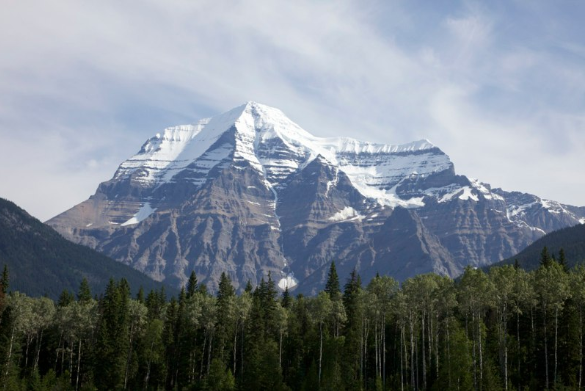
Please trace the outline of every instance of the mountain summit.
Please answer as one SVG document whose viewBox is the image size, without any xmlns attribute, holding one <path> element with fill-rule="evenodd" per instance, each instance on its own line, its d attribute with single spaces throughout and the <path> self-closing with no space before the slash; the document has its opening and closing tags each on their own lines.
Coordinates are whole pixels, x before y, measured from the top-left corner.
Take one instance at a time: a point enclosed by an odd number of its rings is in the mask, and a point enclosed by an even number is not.
<svg viewBox="0 0 585 391">
<path fill-rule="evenodd" d="M 47 222 L 70 240 L 90 246 L 159 280 L 183 286 L 192 270 L 212 289 L 216 289 L 221 272 L 226 272 L 240 289 L 249 280 L 255 284 L 270 274 L 282 288 L 295 286 L 304 291 L 313 291 L 322 285 L 330 261 L 335 260 L 341 274 L 357 268 L 366 281 L 377 272 L 390 274 L 401 280 L 417 274 L 432 271 L 455 276 L 467 265 L 486 265 L 514 254 L 547 232 L 585 221 L 585 209 L 564 205 L 526 194 L 506 192 L 456 174 L 449 157 L 426 139 L 403 145 L 376 144 L 347 138 L 322 138 L 313 136 L 286 117 L 280 110 L 250 101 L 217 117 L 201 120 L 195 124 L 168 128 L 146 141 L 138 153 L 120 165 L 113 178 L 101 184 L 91 198 Z"/>
</svg>

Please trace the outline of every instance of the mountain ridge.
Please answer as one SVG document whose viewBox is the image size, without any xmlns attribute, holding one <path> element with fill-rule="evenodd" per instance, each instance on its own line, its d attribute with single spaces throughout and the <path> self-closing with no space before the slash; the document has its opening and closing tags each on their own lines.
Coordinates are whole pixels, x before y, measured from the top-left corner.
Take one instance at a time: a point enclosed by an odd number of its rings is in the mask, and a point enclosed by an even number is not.
<svg viewBox="0 0 585 391">
<path fill-rule="evenodd" d="M 249 280 L 256 285 L 269 271 L 283 280 L 290 275 L 299 290 L 314 290 L 309 277 L 333 259 L 370 273 L 370 269 L 399 270 L 386 264 L 402 260 L 375 258 L 392 240 L 402 240 L 416 248 L 428 248 L 417 255 L 428 270 L 455 274 L 467 265 L 483 266 L 512 255 L 549 231 L 577 223 L 585 218 L 585 208 L 569 206 L 530 195 L 491 188 L 488 184 L 456 174 L 454 165 L 446 154 L 426 139 L 398 146 L 370 143 L 347 138 L 319 138 L 300 128 L 279 110 L 252 101 L 218 116 L 190 125 L 168 128 L 145 143 L 137 154 L 122 163 L 112 179 L 101 184 L 91 198 L 47 222 L 69 239 L 95 248 L 160 280 L 168 280 L 177 285 L 184 284 L 192 269 L 214 290 L 221 272 L 227 272 L 239 289 Z M 384 224 L 400 208 L 408 209 L 410 218 L 402 214 L 403 221 L 412 221 L 417 228 L 395 239 Z M 414 261 L 400 276 L 401 280 L 418 272 Z M 371 246 L 380 251 L 369 252 L 368 264 L 363 261 Z M 407 258 L 413 254 L 402 251 L 400 257 Z"/>
<path fill-rule="evenodd" d="M 83 278 L 87 278 L 89 285 L 94 293 L 100 293 L 104 291 L 110 277 L 117 279 L 126 278 L 135 292 L 141 285 L 146 291 L 163 288 L 163 284 L 154 281 L 141 273 L 86 247 L 67 241 L 53 229 L 31 216 L 25 211 L 10 201 L 0 198 L 0 267 L 8 265 L 11 289 L 35 296 L 46 295 L 56 300 L 63 289 L 76 293 Z M 175 293 L 175 289 L 166 287 L 169 294 Z"/>
</svg>

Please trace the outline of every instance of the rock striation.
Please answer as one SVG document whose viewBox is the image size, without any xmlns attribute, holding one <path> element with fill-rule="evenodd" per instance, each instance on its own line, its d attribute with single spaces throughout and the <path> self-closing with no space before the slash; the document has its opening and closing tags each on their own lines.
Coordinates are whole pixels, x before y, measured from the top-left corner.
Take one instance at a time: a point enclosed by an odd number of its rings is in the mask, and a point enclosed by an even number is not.
<svg viewBox="0 0 585 391">
<path fill-rule="evenodd" d="M 357 268 L 366 282 L 378 272 L 403 280 L 420 273 L 435 272 L 456 277 L 466 265 L 484 266 L 513 255 L 549 231 L 585 222 L 585 209 L 561 204 L 531 195 L 504 191 L 457 174 L 449 157 L 426 139 L 403 145 L 376 144 L 347 138 L 322 138 L 311 135 L 286 117 L 280 110 L 252 102 L 213 118 L 201 120 L 196 124 L 169 128 L 148 140 L 136 155 L 122 163 L 112 179 L 101 184 L 91 198 L 48 221 L 50 225 L 71 241 L 94 248 L 159 280 L 178 286 L 184 285 L 192 270 L 214 291 L 222 272 L 227 273 L 239 290 L 250 280 L 254 285 L 269 274 L 281 284 L 306 292 L 314 292 L 323 286 L 330 261 L 336 261 L 341 275 Z"/>
</svg>

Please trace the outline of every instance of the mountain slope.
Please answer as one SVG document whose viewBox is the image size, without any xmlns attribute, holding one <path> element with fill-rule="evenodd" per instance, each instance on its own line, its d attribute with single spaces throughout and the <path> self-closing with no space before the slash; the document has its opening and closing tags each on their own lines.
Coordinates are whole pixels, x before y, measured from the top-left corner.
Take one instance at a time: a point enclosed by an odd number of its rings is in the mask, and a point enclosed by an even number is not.
<svg viewBox="0 0 585 391">
<path fill-rule="evenodd" d="M 142 286 L 147 292 L 152 289 L 160 289 L 162 285 L 143 274 L 86 247 L 72 243 L 66 240 L 53 229 L 34 218 L 11 202 L 0 198 L 0 267 L 7 265 L 9 269 L 11 290 L 17 290 L 32 296 L 46 295 L 56 300 L 64 288 L 76 293 L 83 276 L 87 278 L 93 293 L 99 294 L 104 291 L 110 277 L 117 279 L 126 278 L 135 292 Z M 169 293 L 176 292 L 173 286 Z"/>
<path fill-rule="evenodd" d="M 169 128 L 147 141 L 137 154 L 121 164 L 111 180 L 101 184 L 90 199 L 51 219 L 48 223 L 68 239 L 94 248 L 155 278 L 178 286 L 185 283 L 192 269 L 212 289 L 216 289 L 219 276 L 225 271 L 240 289 L 249 280 L 254 284 L 271 272 L 274 278 L 299 284 L 297 289 L 304 290 L 323 282 L 320 270 L 334 259 L 350 269 L 357 268 L 365 276 L 385 271 L 402 280 L 423 270 L 455 275 L 467 265 L 484 266 L 516 253 L 551 230 L 585 221 L 585 209 L 544 200 L 532 195 L 504 191 L 455 173 L 454 165 L 446 154 L 426 139 L 403 145 L 384 145 L 343 138 L 318 138 L 300 128 L 278 109 L 250 102 L 213 118 L 201 120 L 195 124 Z M 410 230 L 400 235 L 391 235 L 394 220 L 406 223 Z M 397 252 L 396 245 L 405 239 L 410 245 Z M 391 217 L 402 208 L 408 209 L 408 216 L 403 212 Z"/>
<path fill-rule="evenodd" d="M 582 224 L 571 227 L 569 227 L 554 231 L 542 237 L 516 255 L 493 265 L 496 266 L 510 264 L 514 264 L 517 259 L 519 265 L 528 270 L 539 268 L 541 253 L 544 247 L 547 247 L 549 254 L 554 255 L 558 258 L 559 250 L 564 250 L 568 267 L 572 267 L 578 264 L 585 264 L 585 225 Z"/>
</svg>

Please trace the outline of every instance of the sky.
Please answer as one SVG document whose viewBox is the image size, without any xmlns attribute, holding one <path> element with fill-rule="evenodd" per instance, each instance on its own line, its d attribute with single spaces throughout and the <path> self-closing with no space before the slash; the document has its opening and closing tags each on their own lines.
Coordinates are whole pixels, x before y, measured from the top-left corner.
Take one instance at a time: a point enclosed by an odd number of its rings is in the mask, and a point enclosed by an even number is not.
<svg viewBox="0 0 585 391">
<path fill-rule="evenodd" d="M 315 136 L 346 136 L 379 143 L 400 144 L 426 138 L 450 156 L 457 172 L 509 191 L 521 191 L 573 205 L 585 206 L 585 1 L 506 0 L 474 1 L 438 0 L 327 1 L 233 0 L 47 1 L 4 0 L 0 18 L 0 197 L 10 199 L 43 222 L 93 195 L 99 183 L 111 178 L 119 164 L 137 152 L 146 140 L 168 126 L 191 123 L 221 113 L 251 100 L 281 109 L 291 119 Z"/>
</svg>

